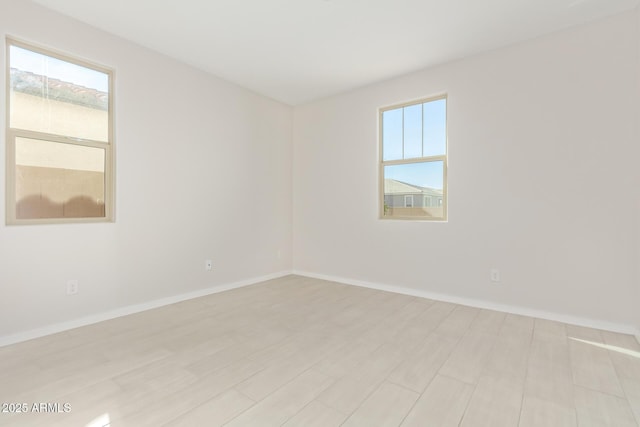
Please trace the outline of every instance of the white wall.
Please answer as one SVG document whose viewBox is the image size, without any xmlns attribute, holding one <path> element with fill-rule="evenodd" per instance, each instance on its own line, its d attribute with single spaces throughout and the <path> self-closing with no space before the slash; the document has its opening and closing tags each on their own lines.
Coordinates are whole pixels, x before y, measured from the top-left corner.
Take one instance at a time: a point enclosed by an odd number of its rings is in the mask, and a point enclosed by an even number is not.
<svg viewBox="0 0 640 427">
<path fill-rule="evenodd" d="M 590 320 L 600 325 L 633 326 L 639 305 L 631 300 L 636 288 L 636 220 L 640 169 L 637 164 L 640 154 L 636 122 L 638 118 L 638 19 L 635 11 L 535 40 L 430 69 L 294 108 L 294 270 L 302 272 L 442 294 L 449 297 Z M 449 222 L 443 223 L 378 220 L 377 108 L 445 92 L 449 95 Z M 503 282 L 490 284 L 489 269 L 500 268 Z"/>
<path fill-rule="evenodd" d="M 637 274 L 636 279 L 637 292 L 633 301 L 633 306 L 636 317 L 636 338 L 640 343 L 640 196 L 636 198 L 637 207 L 636 212 L 637 237 L 636 244 L 636 270 Z M 636 9 L 637 15 L 637 22 L 636 33 L 638 52 L 638 56 L 640 59 L 640 6 Z M 637 96 L 640 101 L 640 70 L 636 73 L 637 79 Z M 638 136 L 640 134 L 640 107 L 638 107 L 638 117 L 636 123 Z"/>
<path fill-rule="evenodd" d="M 3 0 L 0 4 L 0 34 L 47 46 L 116 69 L 116 222 L 97 224 L 17 226 L 0 225 L 0 337 L 158 299 L 291 270 L 291 108 L 260 96 L 125 41 L 21 0 Z M 4 131 L 0 135 L 0 210 L 4 213 L 5 169 Z M 69 297 L 65 294 L 66 280 L 79 279 L 79 294 Z M 205 273 L 203 261 L 209 257 L 214 263 L 214 271 Z M 0 55 L 0 75 L 5 78 L 5 54 Z M 5 105 L 5 84 L 0 85 L 0 105 Z M 0 129 L 5 127 L 5 108 L 1 108 Z"/>
</svg>

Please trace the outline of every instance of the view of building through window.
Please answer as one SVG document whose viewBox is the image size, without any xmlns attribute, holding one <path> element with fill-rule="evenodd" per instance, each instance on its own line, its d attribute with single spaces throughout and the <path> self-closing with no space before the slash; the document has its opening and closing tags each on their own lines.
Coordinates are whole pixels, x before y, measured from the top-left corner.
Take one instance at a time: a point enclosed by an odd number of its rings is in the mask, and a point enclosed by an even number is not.
<svg viewBox="0 0 640 427">
<path fill-rule="evenodd" d="M 381 168 L 382 183 L 381 214 L 383 218 L 410 219 L 427 219 L 442 220 L 446 219 L 446 156 L 447 145 L 446 124 L 446 96 L 429 100 L 424 100 L 399 106 L 382 109 L 380 114 Z"/>
<path fill-rule="evenodd" d="M 109 218 L 111 129 L 109 85 L 111 77 L 109 73 L 58 58 L 20 44 L 9 41 L 10 66 L 8 140 L 11 156 L 7 160 L 10 173 L 8 195 L 8 221 L 17 220 L 77 218 Z"/>
</svg>

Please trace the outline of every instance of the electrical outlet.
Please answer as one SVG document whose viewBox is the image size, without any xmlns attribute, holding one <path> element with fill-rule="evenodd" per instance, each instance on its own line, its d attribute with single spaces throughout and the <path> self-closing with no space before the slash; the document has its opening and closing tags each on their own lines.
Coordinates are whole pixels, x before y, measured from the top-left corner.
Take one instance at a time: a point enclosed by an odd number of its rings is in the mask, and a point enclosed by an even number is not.
<svg viewBox="0 0 640 427">
<path fill-rule="evenodd" d="M 205 260 L 205 270 L 207 271 L 211 271 L 213 266 L 212 260 Z"/>
<path fill-rule="evenodd" d="M 500 282 L 500 270 L 494 268 L 490 270 L 490 278 L 492 282 Z"/>
<path fill-rule="evenodd" d="M 74 295 L 78 293 L 78 280 L 68 280 L 67 283 L 67 287 L 66 291 L 67 295 Z"/>
</svg>

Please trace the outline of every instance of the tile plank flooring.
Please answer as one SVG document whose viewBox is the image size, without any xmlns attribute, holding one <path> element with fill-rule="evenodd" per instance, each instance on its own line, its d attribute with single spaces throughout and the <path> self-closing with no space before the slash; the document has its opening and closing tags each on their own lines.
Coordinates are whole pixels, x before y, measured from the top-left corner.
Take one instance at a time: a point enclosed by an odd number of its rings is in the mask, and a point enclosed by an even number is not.
<svg viewBox="0 0 640 427">
<path fill-rule="evenodd" d="M 66 403 L 71 405 L 70 413 L 0 413 L 1 426 L 37 427 L 42 426 L 140 427 L 151 426 L 284 426 L 288 427 L 465 426 L 529 426 L 640 426 L 640 345 L 630 336 L 554 322 L 289 275 L 252 286 L 203 297 L 21 343 L 0 348 L 0 403 Z"/>
</svg>

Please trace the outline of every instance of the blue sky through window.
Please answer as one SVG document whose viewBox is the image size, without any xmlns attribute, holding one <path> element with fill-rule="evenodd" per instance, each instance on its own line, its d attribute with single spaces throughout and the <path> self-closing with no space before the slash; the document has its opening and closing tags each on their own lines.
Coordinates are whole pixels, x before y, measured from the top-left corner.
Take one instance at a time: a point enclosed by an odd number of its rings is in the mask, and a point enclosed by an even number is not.
<svg viewBox="0 0 640 427">
<path fill-rule="evenodd" d="M 403 158 L 409 158 L 422 157 L 423 146 L 422 137 L 422 104 L 418 104 L 403 108 L 404 146 L 404 153 Z"/>
<path fill-rule="evenodd" d="M 416 104 L 382 112 L 383 161 L 408 159 L 442 155 L 446 155 L 446 99 L 440 99 L 420 104 Z M 384 171 L 385 177 L 424 187 L 443 189 L 443 170 L 444 166 L 442 161 L 385 166 Z"/>
<path fill-rule="evenodd" d="M 446 98 L 434 101 L 423 104 L 424 142 L 424 156 L 446 155 Z"/>
<path fill-rule="evenodd" d="M 439 189 L 443 189 L 443 161 L 435 161 L 433 162 L 425 162 L 406 164 L 384 166 L 384 176 L 388 179 L 393 179 L 418 186 Z"/>
<path fill-rule="evenodd" d="M 383 157 L 385 161 L 440 155 L 446 154 L 446 99 L 440 99 L 422 104 L 418 104 L 386 111 L 382 115 L 383 124 L 382 128 L 383 136 Z"/>
<path fill-rule="evenodd" d="M 109 77 L 107 74 L 48 56 L 12 45 L 10 48 L 10 62 L 11 68 L 15 68 L 21 70 L 75 84 L 76 85 L 94 89 L 104 92 L 108 92 Z"/>
</svg>

